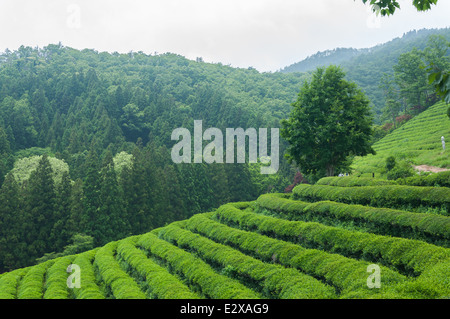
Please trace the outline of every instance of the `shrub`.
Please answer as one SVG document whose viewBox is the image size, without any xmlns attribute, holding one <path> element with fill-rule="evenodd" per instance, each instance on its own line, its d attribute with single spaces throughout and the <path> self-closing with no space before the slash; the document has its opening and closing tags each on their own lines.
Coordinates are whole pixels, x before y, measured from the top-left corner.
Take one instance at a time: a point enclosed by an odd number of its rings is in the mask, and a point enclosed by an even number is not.
<svg viewBox="0 0 450 319">
<path fill-rule="evenodd" d="M 168 270 L 160 266 L 146 256 L 143 250 L 136 248 L 135 243 L 139 237 L 129 237 L 120 241 L 117 250 L 119 258 L 123 259 L 132 271 L 137 273 L 146 283 L 150 291 L 152 297 L 160 299 L 197 299 L 200 297 L 193 292 L 176 277 L 168 272 Z"/>
<path fill-rule="evenodd" d="M 396 162 L 395 157 L 391 156 L 390 156 L 386 158 L 386 169 L 388 172 L 392 170 L 396 166 Z"/>
<path fill-rule="evenodd" d="M 272 217 L 256 214 L 252 212 L 243 212 L 230 205 L 224 205 L 217 210 L 215 215 L 219 220 L 236 225 L 246 230 L 256 231 L 268 236 L 273 237 L 316 248 L 337 252 L 345 256 L 362 258 L 376 262 L 381 259 L 385 264 L 407 270 L 409 274 L 417 275 L 424 271 L 427 267 L 439 261 L 450 257 L 450 249 L 439 247 L 415 240 L 391 237 L 362 232 L 354 231 L 323 225 L 318 223 L 282 220 Z"/>
<path fill-rule="evenodd" d="M 444 171 L 446 172 L 433 173 L 426 176 L 418 175 L 412 176 L 414 177 L 401 178 L 396 181 L 399 185 L 419 186 L 442 187 L 450 187 L 450 171 Z"/>
<path fill-rule="evenodd" d="M 443 208 L 448 213 L 450 210 L 450 188 L 408 186 L 398 185 L 376 186 L 348 187 L 340 187 L 324 185 L 310 185 L 302 184 L 295 187 L 293 191 L 293 199 L 298 199 L 312 201 L 330 200 L 344 203 L 366 205 L 378 207 L 401 208 L 406 206 L 416 208 L 423 206 Z"/>
<path fill-rule="evenodd" d="M 225 268 L 230 266 L 235 268 L 240 277 L 249 279 L 254 283 L 260 286 L 265 295 L 270 298 L 295 299 L 303 298 L 307 299 L 314 298 L 331 298 L 335 297 L 334 289 L 324 284 L 310 276 L 303 274 L 293 269 L 287 269 L 279 265 L 273 264 L 268 264 L 244 254 L 230 247 L 215 242 L 211 240 L 174 226 L 167 226 L 159 232 L 160 236 L 169 240 L 174 240 L 180 245 L 193 249 L 204 258 L 220 265 Z M 272 254 L 272 261 L 276 258 Z"/>
<path fill-rule="evenodd" d="M 281 218 L 286 218 L 292 220 L 308 220 L 312 219 L 316 220 L 349 221 L 366 228 L 368 228 L 375 233 L 383 234 L 400 237 L 408 237 L 448 243 L 450 236 L 450 218 L 445 216 L 423 213 L 414 213 L 406 211 L 357 205 L 352 205 L 328 201 L 323 201 L 314 203 L 310 203 L 283 198 L 270 194 L 260 195 L 254 206 L 272 211 L 281 214 Z"/>
<path fill-rule="evenodd" d="M 153 255 L 167 262 L 176 273 L 182 275 L 190 284 L 199 288 L 203 294 L 210 298 L 217 299 L 256 299 L 260 296 L 237 281 L 217 273 L 205 262 L 191 254 L 159 238 L 153 233 L 148 233 L 141 236 L 137 244 L 137 246 L 149 251 Z M 175 227 L 174 224 L 165 227 Z M 158 229 L 153 232 L 158 232 Z"/>
<path fill-rule="evenodd" d="M 405 178 L 414 176 L 416 174 L 414 170 L 410 164 L 404 161 L 402 161 L 394 166 L 391 170 L 388 171 L 387 175 L 387 179 L 390 180 L 395 180 L 401 178 Z"/>
<path fill-rule="evenodd" d="M 315 249 L 307 249 L 295 244 L 271 238 L 255 233 L 232 228 L 210 219 L 206 216 L 200 214 L 194 216 L 185 222 L 185 227 L 190 230 L 209 237 L 215 241 L 230 244 L 247 253 L 254 254 L 259 258 L 271 262 L 276 256 L 276 261 L 285 266 L 296 268 L 307 274 L 330 284 L 337 288 L 342 293 L 362 289 L 366 295 L 383 293 L 384 289 L 375 291 L 368 289 L 366 284 L 367 276 L 367 266 L 371 263 L 364 261 L 359 261 L 336 254 L 329 253 Z M 381 265 L 383 276 L 386 287 L 393 286 L 406 280 L 406 277 Z M 229 209 L 231 205 L 225 205 L 220 209 Z M 196 243 L 192 239 L 189 243 Z"/>
<path fill-rule="evenodd" d="M 72 290 L 74 294 L 77 299 L 104 299 L 105 297 L 101 290 L 96 281 L 96 277 L 93 264 L 92 263 L 98 249 L 94 249 L 77 255 L 73 261 L 73 263 L 78 265 L 81 270 L 80 277 L 81 275 L 81 287 Z"/>
</svg>

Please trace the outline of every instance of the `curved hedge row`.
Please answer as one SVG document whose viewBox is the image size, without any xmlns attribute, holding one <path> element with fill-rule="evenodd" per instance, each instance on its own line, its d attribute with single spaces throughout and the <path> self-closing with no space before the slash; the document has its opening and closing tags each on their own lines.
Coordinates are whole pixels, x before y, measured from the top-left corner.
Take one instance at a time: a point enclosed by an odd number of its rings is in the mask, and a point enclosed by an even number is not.
<svg viewBox="0 0 450 319">
<path fill-rule="evenodd" d="M 73 262 L 74 256 L 67 256 L 58 258 L 52 266 L 48 269 L 47 274 L 47 278 L 45 284 L 45 288 L 44 299 L 70 299 L 70 294 L 68 290 L 67 283 L 67 279 L 69 275 L 67 271 L 67 267 Z"/>
<path fill-rule="evenodd" d="M 111 242 L 100 248 L 95 255 L 94 265 L 97 266 L 100 275 L 106 285 L 111 291 L 114 298 L 119 299 L 145 299 L 146 297 L 137 284 L 124 270 L 123 271 L 114 256 L 118 243 L 117 241 L 115 242 Z"/>
<path fill-rule="evenodd" d="M 369 206 L 397 208 L 406 206 L 417 207 L 425 206 L 432 207 L 442 207 L 446 209 L 447 213 L 450 212 L 450 188 L 407 186 L 400 185 L 380 186 L 342 187 L 323 185 L 314 185 L 300 184 L 293 189 L 293 198 L 303 200 L 312 201 L 329 200 L 351 204 L 371 205 Z"/>
<path fill-rule="evenodd" d="M 94 268 L 93 261 L 98 250 L 99 249 L 95 249 L 77 255 L 72 262 L 80 267 L 80 278 L 81 284 L 80 288 L 73 289 L 73 293 L 77 299 L 104 299 L 105 297 L 101 290 L 96 281 L 96 276 Z"/>
<path fill-rule="evenodd" d="M 425 240 L 447 242 L 450 238 L 450 217 L 435 214 L 417 213 L 413 213 L 405 211 L 386 208 L 380 208 L 326 201 L 311 203 L 282 198 L 276 195 L 270 194 L 266 194 L 260 196 L 256 201 L 256 206 L 260 207 L 283 214 L 289 219 L 298 219 L 300 214 L 309 217 L 317 219 L 321 216 L 335 220 L 352 221 L 365 227 L 369 227 L 373 231 L 377 233 L 405 237 L 409 234 L 411 238 L 418 237 Z"/>
<path fill-rule="evenodd" d="M 379 261 L 406 271 L 411 275 L 419 275 L 430 266 L 450 257 L 450 249 L 439 247 L 420 241 L 400 238 L 390 237 L 326 226 L 319 223 L 283 220 L 250 212 L 244 212 L 230 204 L 220 207 L 215 214 L 215 218 L 228 224 L 237 225 L 245 230 L 256 231 L 269 236 L 334 252 L 350 257 L 368 260 L 375 262 Z"/>
<path fill-rule="evenodd" d="M 147 257 L 145 253 L 140 249 L 136 248 L 135 243 L 138 238 L 136 237 L 129 237 L 119 242 L 117 249 L 117 255 L 129 265 L 130 270 L 138 274 L 140 280 L 145 281 L 149 290 L 151 297 L 159 299 L 197 299 L 201 297 L 194 293 L 176 277 L 171 274 L 164 268 L 160 266 Z"/>
<path fill-rule="evenodd" d="M 439 291 L 441 295 L 437 295 L 436 298 L 444 298 L 448 299 L 450 296 L 450 259 L 437 264 L 434 266 L 427 269 L 418 279 L 416 283 L 418 289 L 424 289 L 420 287 L 427 287 L 431 282 L 433 286 L 433 289 Z"/>
<path fill-rule="evenodd" d="M 397 184 L 401 185 L 418 186 L 441 187 L 450 187 L 450 171 L 446 171 L 444 172 L 435 173 L 425 176 L 415 176 L 396 180 Z"/>
<path fill-rule="evenodd" d="M 200 288 L 202 293 L 208 297 L 214 299 L 258 299 L 260 296 L 242 284 L 235 280 L 215 272 L 207 263 L 187 252 L 159 238 L 152 232 L 141 236 L 135 245 L 149 251 L 152 254 L 165 261 L 178 273 L 187 279 L 191 284 Z"/>
<path fill-rule="evenodd" d="M 0 299 L 17 299 L 17 288 L 21 280 L 26 273 L 30 269 L 29 268 L 24 268 L 15 270 L 7 273 L 2 274 L 0 278 Z"/>
<path fill-rule="evenodd" d="M 215 242 L 186 230 L 184 230 L 176 226 L 168 226 L 161 229 L 159 233 L 161 237 L 171 241 L 176 241 L 179 246 L 192 248 L 203 258 L 214 263 L 218 263 L 223 267 L 233 267 L 239 276 L 250 278 L 252 282 L 260 285 L 264 294 L 270 298 L 293 299 L 304 299 L 335 298 L 336 295 L 333 288 L 324 284 L 312 277 L 299 272 L 294 269 L 287 269 L 279 265 L 265 263 L 244 254 L 230 247 Z"/>
<path fill-rule="evenodd" d="M 219 242 L 233 245 L 246 253 L 253 254 L 264 260 L 270 261 L 275 258 L 280 264 L 298 269 L 309 275 L 327 282 L 338 289 L 341 297 L 348 293 L 358 291 L 358 298 L 377 298 L 399 298 L 406 296 L 394 289 L 396 285 L 406 281 L 408 278 L 384 266 L 380 266 L 383 276 L 382 289 L 368 289 L 367 284 L 367 267 L 372 263 L 357 260 L 315 249 L 307 249 L 295 244 L 271 238 L 266 236 L 229 227 L 200 214 L 192 217 L 183 224 L 185 228 Z"/>
<path fill-rule="evenodd" d="M 20 282 L 17 291 L 17 299 L 42 299 L 44 292 L 44 283 L 47 270 L 56 260 L 49 260 L 49 261 L 30 267 L 28 272 L 24 276 Z"/>
<path fill-rule="evenodd" d="M 337 186 L 344 187 L 365 186 L 375 186 L 394 185 L 398 184 L 395 181 L 383 179 L 365 177 L 345 176 L 339 177 L 325 177 L 316 182 L 317 185 L 322 185 Z"/>
</svg>

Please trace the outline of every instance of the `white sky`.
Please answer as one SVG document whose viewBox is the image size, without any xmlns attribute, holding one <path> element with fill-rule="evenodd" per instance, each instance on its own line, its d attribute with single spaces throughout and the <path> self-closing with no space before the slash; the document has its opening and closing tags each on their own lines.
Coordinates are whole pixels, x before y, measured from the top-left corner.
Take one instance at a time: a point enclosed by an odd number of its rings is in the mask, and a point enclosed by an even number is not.
<svg viewBox="0 0 450 319">
<path fill-rule="evenodd" d="M 202 57 L 207 62 L 219 62 L 236 67 L 254 67 L 260 71 L 276 71 L 319 51 L 341 47 L 365 48 L 389 41 L 413 29 L 450 27 L 450 0 L 441 0 L 428 12 L 417 12 L 412 5 L 412 0 L 400 0 L 401 8 L 391 17 L 376 18 L 361 0 L 129 0 L 0 0 L 0 51 L 16 49 L 22 45 L 43 47 L 49 44 L 56 44 L 61 41 L 63 45 L 79 49 L 87 48 L 102 51 L 126 53 L 132 50 L 148 53 L 176 53 L 191 59 Z"/>
</svg>

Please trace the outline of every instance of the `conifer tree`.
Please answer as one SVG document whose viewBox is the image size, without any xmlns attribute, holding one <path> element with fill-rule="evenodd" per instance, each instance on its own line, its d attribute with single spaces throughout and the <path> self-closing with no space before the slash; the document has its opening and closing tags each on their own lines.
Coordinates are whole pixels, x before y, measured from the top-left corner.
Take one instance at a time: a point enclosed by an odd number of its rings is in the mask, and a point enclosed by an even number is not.
<svg viewBox="0 0 450 319">
<path fill-rule="evenodd" d="M 35 171 L 31 173 L 27 184 L 25 210 L 26 210 L 26 221 L 28 225 L 28 231 L 26 235 L 27 239 L 27 244 L 30 250 L 30 255 L 35 258 L 43 256 L 45 253 L 53 251 L 55 247 L 52 242 L 50 235 L 55 223 L 55 207 L 56 195 L 52 168 L 46 154 L 44 154 L 41 159 Z"/>
<path fill-rule="evenodd" d="M 100 244 L 105 244 L 110 241 L 119 239 L 129 235 L 129 227 L 127 219 L 125 217 L 125 212 L 121 198 L 119 195 L 119 188 L 116 175 L 114 168 L 114 163 L 112 154 L 109 150 L 106 152 L 102 167 L 101 173 L 100 192 L 99 197 L 100 201 L 97 216 L 97 227 L 94 236 L 95 241 Z"/>
<path fill-rule="evenodd" d="M 51 235 L 51 239 L 54 245 L 54 251 L 59 252 L 67 245 L 70 239 L 71 235 L 68 222 L 70 217 L 71 194 L 72 188 L 71 182 L 68 171 L 64 171 L 61 182 L 57 188 L 57 192 L 55 210 L 55 223 L 53 227 Z"/>
<path fill-rule="evenodd" d="M 26 253 L 24 250 L 23 233 L 22 228 L 23 216 L 20 208 L 19 193 L 19 188 L 13 174 L 9 173 L 6 177 L 4 182 L 0 190 L 0 272 L 8 271 L 25 265 Z"/>
<path fill-rule="evenodd" d="M 85 167 L 85 179 L 83 184 L 84 206 L 83 214 L 81 217 L 81 232 L 94 237 L 94 230 L 96 226 L 97 217 L 99 204 L 100 204 L 100 173 L 99 171 L 100 167 L 97 152 L 92 144 L 86 160 Z"/>
</svg>

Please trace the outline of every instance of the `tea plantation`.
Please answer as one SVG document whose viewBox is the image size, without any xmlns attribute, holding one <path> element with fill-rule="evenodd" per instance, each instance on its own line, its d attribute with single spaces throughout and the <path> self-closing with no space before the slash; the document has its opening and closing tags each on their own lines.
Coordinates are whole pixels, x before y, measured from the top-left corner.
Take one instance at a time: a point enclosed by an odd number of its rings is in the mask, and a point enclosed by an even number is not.
<svg viewBox="0 0 450 319">
<path fill-rule="evenodd" d="M 144 234 L 119 240 L 80 254 L 62 257 L 39 264 L 0 275 L 0 299 L 196 299 L 200 298 L 223 299 L 340 299 L 369 298 L 432 299 L 449 298 L 450 292 L 450 188 L 443 187 L 396 185 L 390 183 L 374 186 L 363 186 L 369 183 L 362 178 L 360 183 L 352 176 L 353 182 L 339 182 L 341 186 L 333 186 L 340 178 L 327 178 L 314 185 L 298 185 L 291 194 L 266 194 L 251 202 L 229 203 L 211 212 L 195 215 L 189 219 L 172 223 Z M 78 265 L 80 277 L 71 282 L 80 286 L 68 284 L 68 265 Z M 372 269 L 378 269 L 379 285 L 374 285 Z"/>
<path fill-rule="evenodd" d="M 363 176 L 372 176 L 372 172 L 378 176 L 383 173 L 387 156 L 393 156 L 399 161 L 405 161 L 414 165 L 421 165 L 425 164 L 438 167 L 450 168 L 450 152 L 448 151 L 450 139 L 450 121 L 446 113 L 448 106 L 442 102 L 436 104 L 418 115 L 374 144 L 373 147 L 377 154 L 356 158 L 352 166 L 357 173 Z M 443 135 L 447 143 L 447 151 L 443 151 L 441 140 Z"/>
</svg>

